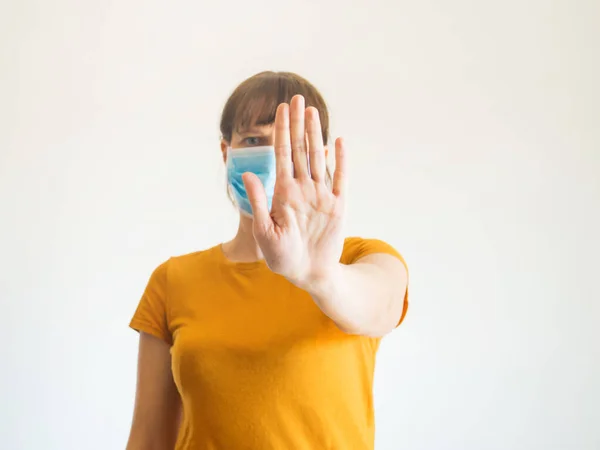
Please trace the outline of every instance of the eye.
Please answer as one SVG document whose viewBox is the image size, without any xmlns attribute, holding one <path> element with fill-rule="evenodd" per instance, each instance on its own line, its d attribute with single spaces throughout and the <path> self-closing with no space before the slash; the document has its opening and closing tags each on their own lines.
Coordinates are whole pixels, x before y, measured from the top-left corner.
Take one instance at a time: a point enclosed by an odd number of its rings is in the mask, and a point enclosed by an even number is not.
<svg viewBox="0 0 600 450">
<path fill-rule="evenodd" d="M 246 144 L 249 146 L 258 146 L 260 143 L 260 138 L 258 137 L 249 137 L 244 139 L 245 144 Z"/>
</svg>

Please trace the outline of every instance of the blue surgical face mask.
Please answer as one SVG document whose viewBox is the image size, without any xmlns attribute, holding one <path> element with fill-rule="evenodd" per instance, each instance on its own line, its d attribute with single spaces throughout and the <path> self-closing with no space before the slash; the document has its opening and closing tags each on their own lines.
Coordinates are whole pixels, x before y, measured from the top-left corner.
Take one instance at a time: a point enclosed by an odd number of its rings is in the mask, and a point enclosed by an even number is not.
<svg viewBox="0 0 600 450">
<path fill-rule="evenodd" d="M 246 172 L 251 172 L 258 176 L 264 186 L 267 197 L 269 211 L 271 208 L 276 176 L 276 170 L 274 146 L 262 146 L 264 147 L 227 148 L 227 176 L 229 188 L 236 204 L 242 213 L 252 216 L 252 210 L 244 184 L 241 176 Z"/>
</svg>

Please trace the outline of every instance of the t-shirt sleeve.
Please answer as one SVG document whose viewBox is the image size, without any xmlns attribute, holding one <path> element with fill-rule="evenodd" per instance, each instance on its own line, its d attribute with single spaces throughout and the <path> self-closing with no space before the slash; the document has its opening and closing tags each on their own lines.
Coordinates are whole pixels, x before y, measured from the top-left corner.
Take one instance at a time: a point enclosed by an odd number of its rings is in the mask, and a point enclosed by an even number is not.
<svg viewBox="0 0 600 450">
<path fill-rule="evenodd" d="M 153 271 L 142 297 L 132 318 L 129 326 L 138 332 L 142 331 L 152 335 L 161 339 L 172 346 L 172 336 L 168 325 L 167 302 L 168 293 L 167 286 L 167 278 L 168 260 Z"/>
<path fill-rule="evenodd" d="M 341 261 L 340 262 L 344 264 L 352 264 L 364 257 L 371 254 L 384 253 L 395 257 L 399 259 L 405 267 L 408 275 L 408 267 L 406 262 L 400 253 L 391 245 L 379 239 L 368 239 L 356 237 L 352 237 L 345 240 Z M 408 285 L 405 293 L 402 312 L 397 326 L 401 324 L 405 317 L 408 309 Z"/>
</svg>

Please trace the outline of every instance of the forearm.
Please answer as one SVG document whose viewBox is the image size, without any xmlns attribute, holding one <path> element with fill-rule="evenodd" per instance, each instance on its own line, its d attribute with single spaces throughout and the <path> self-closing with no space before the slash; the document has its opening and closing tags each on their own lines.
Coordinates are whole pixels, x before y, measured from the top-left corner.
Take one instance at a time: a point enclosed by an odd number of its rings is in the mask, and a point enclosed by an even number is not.
<svg viewBox="0 0 600 450">
<path fill-rule="evenodd" d="M 376 264 L 362 263 L 349 265 L 339 264 L 334 267 L 321 278 L 306 282 L 303 287 L 312 297 L 315 302 L 324 313 L 333 320 L 340 329 L 350 334 L 356 334 L 379 337 L 385 334 L 395 327 L 401 315 L 406 287 L 406 277 L 390 276 L 390 271 Z M 405 271 L 403 265 L 400 270 Z"/>
</svg>

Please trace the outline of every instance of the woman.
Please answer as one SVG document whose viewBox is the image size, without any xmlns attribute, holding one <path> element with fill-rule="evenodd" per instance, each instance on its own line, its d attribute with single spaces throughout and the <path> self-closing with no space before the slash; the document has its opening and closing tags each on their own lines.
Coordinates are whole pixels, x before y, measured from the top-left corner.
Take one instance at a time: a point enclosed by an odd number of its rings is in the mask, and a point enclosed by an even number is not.
<svg viewBox="0 0 600 450">
<path fill-rule="evenodd" d="M 228 188 L 240 212 L 238 234 L 230 241 L 206 250 L 168 259 L 153 272 L 130 326 L 140 332 L 137 393 L 128 450 L 199 449 L 345 449 L 372 449 L 374 444 L 374 421 L 372 387 L 375 356 L 381 338 L 401 322 L 407 309 L 407 271 L 400 254 L 381 240 L 342 237 L 345 196 L 345 143 L 339 138 L 335 143 L 335 171 L 331 183 L 326 166 L 328 127 L 328 113 L 321 95 L 310 83 L 295 74 L 266 72 L 251 77 L 238 87 L 225 105 L 221 122 L 221 151 L 227 168 Z"/>
</svg>

